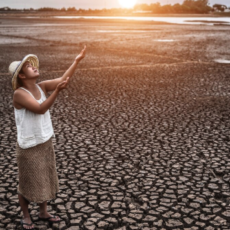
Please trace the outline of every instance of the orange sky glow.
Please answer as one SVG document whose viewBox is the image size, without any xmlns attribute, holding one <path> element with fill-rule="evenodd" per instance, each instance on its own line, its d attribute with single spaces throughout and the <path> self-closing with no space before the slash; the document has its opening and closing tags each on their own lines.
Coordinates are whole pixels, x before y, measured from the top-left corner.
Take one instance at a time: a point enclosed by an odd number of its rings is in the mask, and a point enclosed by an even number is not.
<svg viewBox="0 0 230 230">
<path fill-rule="evenodd" d="M 119 4 L 122 6 L 120 7 L 131 8 L 137 3 L 137 0 L 119 0 Z"/>
</svg>

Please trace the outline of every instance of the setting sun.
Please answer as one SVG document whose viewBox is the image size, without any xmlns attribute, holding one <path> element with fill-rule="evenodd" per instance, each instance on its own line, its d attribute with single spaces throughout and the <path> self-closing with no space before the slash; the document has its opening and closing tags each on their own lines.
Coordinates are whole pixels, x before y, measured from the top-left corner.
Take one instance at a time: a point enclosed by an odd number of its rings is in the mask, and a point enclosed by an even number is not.
<svg viewBox="0 0 230 230">
<path fill-rule="evenodd" d="M 137 0 L 119 0 L 120 5 L 123 7 L 127 8 L 131 8 L 136 4 Z"/>
</svg>

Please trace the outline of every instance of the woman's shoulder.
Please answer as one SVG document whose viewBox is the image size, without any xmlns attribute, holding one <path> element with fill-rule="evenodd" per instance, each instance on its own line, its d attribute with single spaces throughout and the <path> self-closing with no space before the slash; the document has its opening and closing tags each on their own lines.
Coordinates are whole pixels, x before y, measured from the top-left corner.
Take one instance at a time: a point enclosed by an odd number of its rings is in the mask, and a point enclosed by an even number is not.
<svg viewBox="0 0 230 230">
<path fill-rule="evenodd" d="M 25 94 L 25 90 L 24 90 L 21 88 L 16 88 L 18 89 L 14 90 L 13 96 L 14 100 L 17 96 L 21 95 L 24 95 Z"/>
<path fill-rule="evenodd" d="M 18 88 L 14 91 L 13 96 L 15 99 L 17 96 L 26 94 L 25 90 L 22 89 L 22 88 Z"/>
<path fill-rule="evenodd" d="M 25 94 L 26 93 L 23 89 L 19 88 L 15 90 L 13 96 L 13 105 L 16 109 L 20 109 L 24 108 L 17 103 L 18 97 L 19 97 Z"/>
</svg>

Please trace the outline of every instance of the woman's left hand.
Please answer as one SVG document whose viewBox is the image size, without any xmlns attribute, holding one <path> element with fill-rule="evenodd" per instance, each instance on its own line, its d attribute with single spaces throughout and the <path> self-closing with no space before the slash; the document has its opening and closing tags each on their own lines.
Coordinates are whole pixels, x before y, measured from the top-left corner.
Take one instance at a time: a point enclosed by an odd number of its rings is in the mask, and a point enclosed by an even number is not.
<svg viewBox="0 0 230 230">
<path fill-rule="evenodd" d="M 78 62 L 82 60 L 85 56 L 86 50 L 86 45 L 85 45 L 83 50 L 81 52 L 76 58 L 75 60 Z"/>
</svg>

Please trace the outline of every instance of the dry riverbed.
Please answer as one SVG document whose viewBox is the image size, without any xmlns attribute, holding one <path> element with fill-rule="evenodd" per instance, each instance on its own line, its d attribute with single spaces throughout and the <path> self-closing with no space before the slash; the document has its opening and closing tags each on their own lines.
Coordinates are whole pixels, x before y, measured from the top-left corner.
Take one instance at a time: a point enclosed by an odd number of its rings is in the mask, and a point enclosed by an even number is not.
<svg viewBox="0 0 230 230">
<path fill-rule="evenodd" d="M 161 23 L 130 22 L 119 20 L 92 20 L 28 19 L 1 16 L 0 21 L 0 123 L 1 127 L 0 138 L 0 229 L 20 229 L 21 212 L 16 191 L 18 183 L 18 171 L 15 152 L 16 142 L 16 130 L 12 100 L 11 78 L 8 74 L 8 66 L 12 61 L 20 60 L 28 53 L 36 54 L 40 60 L 40 77 L 38 81 L 60 77 L 70 65 L 83 46 L 87 45 L 87 55 L 79 65 L 68 88 L 60 93 L 57 100 L 50 110 L 56 137 L 53 141 L 55 149 L 60 188 L 57 198 L 48 202 L 49 212 L 58 214 L 64 220 L 59 224 L 55 224 L 51 227 L 40 221 L 36 221 L 38 216 L 38 204 L 32 202 L 29 207 L 37 229 L 86 229 L 90 230 L 121 229 L 152 229 L 156 230 L 173 229 L 204 229 L 209 230 L 230 228 L 230 191 L 229 187 L 230 167 L 229 151 L 230 145 L 230 67 L 228 63 L 230 59 L 229 26 L 181 25 Z M 215 60 L 222 60 L 226 63 L 219 63 Z"/>
</svg>

